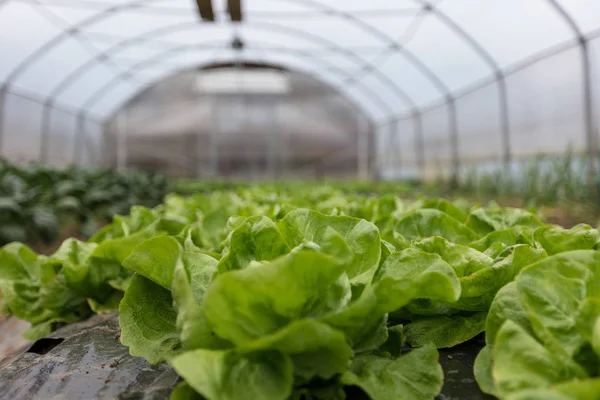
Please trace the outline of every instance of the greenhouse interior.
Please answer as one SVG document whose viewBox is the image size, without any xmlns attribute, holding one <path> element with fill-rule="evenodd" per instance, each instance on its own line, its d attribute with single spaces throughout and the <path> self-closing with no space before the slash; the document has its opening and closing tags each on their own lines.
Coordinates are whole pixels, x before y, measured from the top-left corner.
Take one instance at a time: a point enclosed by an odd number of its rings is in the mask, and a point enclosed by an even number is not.
<svg viewBox="0 0 600 400">
<path fill-rule="evenodd" d="M 0 399 L 289 400 L 486 400 L 600 400 L 600 0 L 0 0 Z"/>
</svg>

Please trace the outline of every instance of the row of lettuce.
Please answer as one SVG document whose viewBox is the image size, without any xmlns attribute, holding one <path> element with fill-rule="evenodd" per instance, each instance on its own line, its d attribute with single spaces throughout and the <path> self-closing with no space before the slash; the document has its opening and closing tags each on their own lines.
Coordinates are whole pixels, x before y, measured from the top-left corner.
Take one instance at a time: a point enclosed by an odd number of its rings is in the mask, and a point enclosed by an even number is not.
<svg viewBox="0 0 600 400">
<path fill-rule="evenodd" d="M 59 324 L 80 320 L 95 312 L 120 311 L 121 341 L 134 356 L 145 357 L 151 364 L 166 361 L 185 379 L 172 393 L 172 399 L 343 399 L 353 392 L 372 399 L 434 399 L 444 384 L 437 349 L 455 346 L 485 332 L 486 344 L 477 358 L 474 373 L 482 391 L 504 399 L 596 399 L 600 389 L 600 232 L 584 224 L 570 229 L 547 225 L 530 211 L 495 206 L 477 207 L 436 198 L 405 202 L 394 196 L 371 197 L 345 194 L 332 188 L 304 188 L 301 192 L 272 187 L 223 191 L 189 197 L 170 195 L 154 210 L 136 205 L 127 216 L 118 216 L 86 243 L 70 238 L 51 256 L 39 256 L 22 244 L 12 243 L 0 250 L 0 283 L 6 311 L 33 324 L 26 336 L 33 340 L 47 334 Z"/>
<path fill-rule="evenodd" d="M 167 181 L 164 177 L 134 170 L 122 171 L 111 171 L 72 166 L 66 169 L 60 169 L 40 164 L 15 165 L 3 160 L 0 163 L 0 245 L 15 241 L 31 243 L 50 243 L 58 239 L 62 230 L 70 226 L 74 226 L 78 235 L 90 237 L 101 226 L 111 221 L 113 215 L 127 213 L 133 205 L 155 206 L 162 201 L 167 189 Z"/>
</svg>

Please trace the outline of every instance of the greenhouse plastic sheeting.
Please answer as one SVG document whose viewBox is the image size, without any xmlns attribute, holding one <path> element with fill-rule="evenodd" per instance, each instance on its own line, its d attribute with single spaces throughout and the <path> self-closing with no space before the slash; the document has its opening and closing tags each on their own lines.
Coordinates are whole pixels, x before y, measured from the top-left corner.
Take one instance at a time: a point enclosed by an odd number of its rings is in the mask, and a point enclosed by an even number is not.
<svg viewBox="0 0 600 400">
<path fill-rule="evenodd" d="M 541 153 L 556 154 L 569 146 L 574 152 L 598 153 L 592 146 L 598 139 L 598 97 L 600 34 L 600 3 L 596 0 L 379 0 L 366 2 L 359 0 L 241 0 L 243 21 L 230 22 L 225 0 L 213 0 L 215 21 L 201 21 L 194 1 L 182 0 L 0 0 L 0 106 L 0 154 L 16 160 L 40 159 L 57 164 L 72 162 L 102 163 L 108 140 L 102 136 L 107 123 L 137 94 L 158 82 L 183 70 L 216 63 L 262 62 L 315 76 L 357 105 L 377 128 L 380 166 L 387 163 L 389 172 L 426 171 L 443 168 L 455 171 L 470 164 L 507 162 Z M 244 40 L 244 50 L 231 50 L 231 40 L 236 36 Z M 397 123 L 399 139 L 387 134 L 391 123 Z M 95 148 L 96 156 L 86 153 Z M 391 156 L 384 152 L 400 152 Z"/>
</svg>

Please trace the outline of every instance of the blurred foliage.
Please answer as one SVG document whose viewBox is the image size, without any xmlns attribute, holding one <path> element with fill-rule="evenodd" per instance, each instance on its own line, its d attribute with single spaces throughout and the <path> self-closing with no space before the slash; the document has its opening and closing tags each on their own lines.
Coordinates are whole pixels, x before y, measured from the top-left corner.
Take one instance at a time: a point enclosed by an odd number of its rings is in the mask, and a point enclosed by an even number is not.
<svg viewBox="0 0 600 400">
<path fill-rule="evenodd" d="M 91 236 L 100 226 L 112 220 L 113 215 L 127 213 L 133 205 L 153 206 L 161 202 L 166 192 L 167 182 L 165 177 L 135 170 L 113 171 L 72 166 L 62 170 L 36 163 L 16 165 L 1 159 L 0 164 L 0 245 L 15 241 L 33 243 L 37 242 L 48 243 L 57 239 L 63 226 L 74 223 L 79 227 L 79 235 L 86 237 Z"/>
</svg>

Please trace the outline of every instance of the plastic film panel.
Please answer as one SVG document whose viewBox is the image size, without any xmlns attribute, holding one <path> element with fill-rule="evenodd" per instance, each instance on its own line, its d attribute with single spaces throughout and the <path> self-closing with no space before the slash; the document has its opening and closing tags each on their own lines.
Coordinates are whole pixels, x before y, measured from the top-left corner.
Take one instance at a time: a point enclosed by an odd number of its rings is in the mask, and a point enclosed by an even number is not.
<svg viewBox="0 0 600 400">
<path fill-rule="evenodd" d="M 99 90 L 105 85 L 115 78 L 115 71 L 105 65 L 100 63 L 96 63 L 84 72 L 78 75 L 76 79 L 72 79 L 68 85 L 62 85 L 62 89 L 55 94 L 55 99 L 59 102 L 69 104 L 76 108 L 81 107 L 90 94 Z M 58 85 L 52 88 L 52 91 L 58 87 Z"/>
<path fill-rule="evenodd" d="M 403 170 L 415 170 L 418 166 L 418 156 L 416 144 L 417 144 L 415 125 L 415 118 L 405 118 L 398 121 L 398 136 L 397 141 Z"/>
<path fill-rule="evenodd" d="M 88 60 L 96 53 L 90 53 L 79 41 L 73 38 L 68 38 L 63 41 L 52 50 L 42 55 L 38 61 L 25 70 L 15 83 L 20 86 L 43 95 L 47 95 L 51 93 L 52 89 L 79 66 Z"/>
<path fill-rule="evenodd" d="M 444 95 L 437 87 L 412 64 L 407 59 L 404 55 L 397 53 L 391 53 L 386 59 L 377 64 L 379 70 L 388 76 L 410 96 L 414 100 L 416 104 L 423 104 L 434 100 Z"/>
<path fill-rule="evenodd" d="M 583 112 L 582 72 L 578 47 L 539 62 L 506 78 L 509 97 L 509 108 L 511 119 L 511 140 L 515 157 L 534 156 L 538 154 L 552 154 L 563 153 L 570 146 L 573 151 L 581 152 L 585 147 L 585 134 Z"/>
<path fill-rule="evenodd" d="M 558 0 L 560 6 L 564 8 L 567 13 L 571 16 L 580 28 L 583 34 L 598 28 L 598 21 L 600 14 L 600 2 L 593 0 Z"/>
<path fill-rule="evenodd" d="M 3 56 L 0 59 L 0 81 L 4 81 L 14 69 L 18 67 L 20 63 L 30 55 L 39 49 L 49 38 L 60 34 L 60 30 L 36 13 L 26 3 L 13 2 L 9 2 L 0 6 L 0 52 Z M 35 26 L 36 29 L 23 31 L 22 26 Z"/>
<path fill-rule="evenodd" d="M 498 162 L 503 160 L 504 144 L 502 135 L 498 84 L 493 83 L 457 99 L 456 104 L 459 133 L 460 162 L 461 166 L 486 162 Z"/>
<path fill-rule="evenodd" d="M 425 112 L 422 114 L 423 122 L 424 151 L 425 155 L 425 170 L 424 172 L 426 179 L 433 179 L 442 176 L 449 176 L 451 172 L 452 156 L 452 150 L 450 136 L 450 130 L 448 108 L 445 104 Z"/>
<path fill-rule="evenodd" d="M 2 125 L 4 134 L 2 138 L 2 156 L 13 162 L 23 162 L 40 160 L 40 139 L 41 133 L 40 129 L 42 117 L 42 104 L 20 97 L 7 92 L 4 103 L 5 109 L 4 113 L 5 117 Z"/>
<path fill-rule="evenodd" d="M 77 134 L 76 117 L 75 115 L 59 110 L 53 109 L 50 115 L 48 129 L 48 139 L 46 142 L 48 147 L 46 152 L 47 156 L 46 160 L 49 164 L 60 167 L 64 167 L 75 161 L 75 138 Z"/>
<path fill-rule="evenodd" d="M 490 0 L 468 0 L 464 1 L 445 1 L 439 4 L 439 9 L 451 18 L 472 36 L 476 38 L 497 61 L 499 65 L 504 66 L 528 56 L 540 50 L 573 38 L 573 34 L 564 21 L 549 4 L 548 0 L 504 0 L 500 1 Z"/>
<path fill-rule="evenodd" d="M 491 73 L 490 69 L 472 47 L 433 14 L 427 14 L 427 18 L 423 18 L 418 29 L 405 46 L 424 64 L 451 90 L 455 90 Z"/>
</svg>

